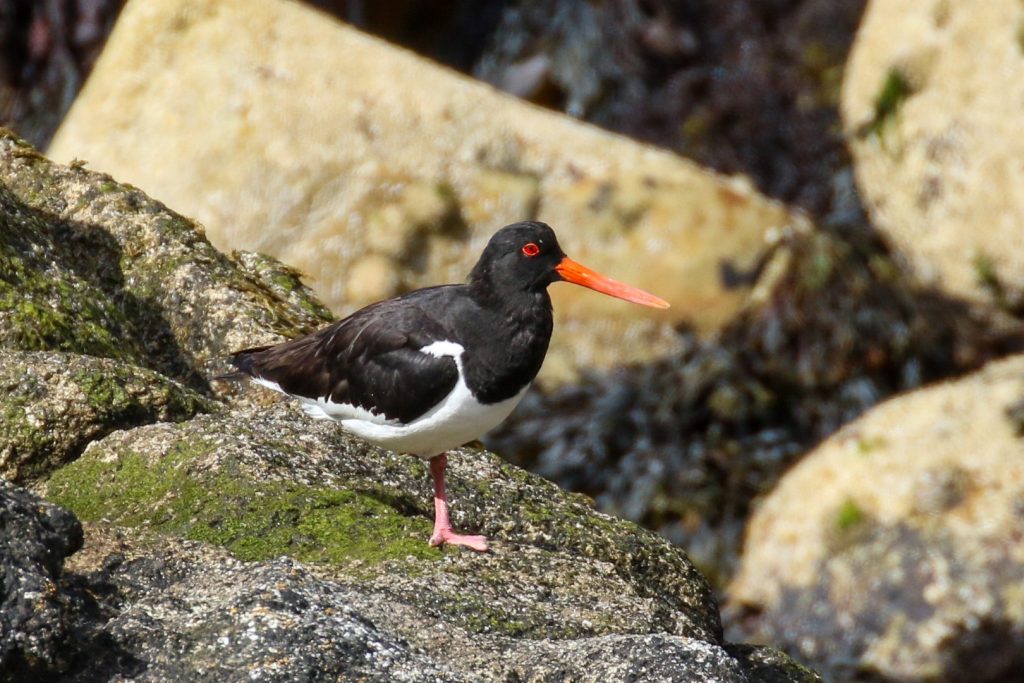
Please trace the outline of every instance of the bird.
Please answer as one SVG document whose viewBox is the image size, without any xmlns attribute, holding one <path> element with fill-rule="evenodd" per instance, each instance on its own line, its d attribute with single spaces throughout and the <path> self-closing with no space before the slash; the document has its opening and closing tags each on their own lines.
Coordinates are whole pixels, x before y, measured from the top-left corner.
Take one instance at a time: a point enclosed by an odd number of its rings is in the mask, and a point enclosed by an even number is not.
<svg viewBox="0 0 1024 683">
<path fill-rule="evenodd" d="M 509 224 L 493 234 L 465 282 L 422 288 L 369 305 L 313 333 L 281 343 L 237 351 L 229 357 L 237 377 L 296 398 L 311 417 L 335 420 L 344 430 L 379 447 L 427 459 L 434 490 L 434 526 L 428 544 L 462 546 L 482 553 L 489 548 L 486 536 L 457 534 L 451 527 L 445 481 L 448 451 L 476 439 L 503 421 L 519 403 L 541 368 L 553 329 L 552 304 L 547 287 L 557 281 L 570 282 L 624 300 L 656 308 L 667 308 L 669 304 L 656 296 L 601 275 L 564 255 L 552 227 L 536 220 Z"/>
</svg>

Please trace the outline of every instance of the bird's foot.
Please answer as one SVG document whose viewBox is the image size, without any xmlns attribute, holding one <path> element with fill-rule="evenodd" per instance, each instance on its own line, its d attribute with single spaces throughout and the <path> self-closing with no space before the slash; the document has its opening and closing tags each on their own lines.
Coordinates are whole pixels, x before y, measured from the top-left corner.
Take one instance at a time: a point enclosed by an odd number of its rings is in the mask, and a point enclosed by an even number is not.
<svg viewBox="0 0 1024 683">
<path fill-rule="evenodd" d="M 435 529 L 429 541 L 430 546 L 440 546 L 446 544 L 451 545 L 464 546 L 478 552 L 484 552 L 488 551 L 488 546 L 486 537 L 481 535 L 463 535 L 454 533 L 451 528 L 441 528 Z"/>
</svg>

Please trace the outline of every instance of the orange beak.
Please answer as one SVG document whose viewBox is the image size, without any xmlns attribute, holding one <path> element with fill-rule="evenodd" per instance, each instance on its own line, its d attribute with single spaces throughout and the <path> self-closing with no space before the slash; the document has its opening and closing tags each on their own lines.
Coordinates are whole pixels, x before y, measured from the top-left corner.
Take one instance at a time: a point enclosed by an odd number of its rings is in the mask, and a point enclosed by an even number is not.
<svg viewBox="0 0 1024 683">
<path fill-rule="evenodd" d="M 660 298 L 639 289 L 604 276 L 568 258 L 564 257 L 555 269 L 559 276 L 565 281 L 580 285 L 611 296 L 635 303 L 655 308 L 665 309 L 669 307 L 669 303 Z"/>
</svg>

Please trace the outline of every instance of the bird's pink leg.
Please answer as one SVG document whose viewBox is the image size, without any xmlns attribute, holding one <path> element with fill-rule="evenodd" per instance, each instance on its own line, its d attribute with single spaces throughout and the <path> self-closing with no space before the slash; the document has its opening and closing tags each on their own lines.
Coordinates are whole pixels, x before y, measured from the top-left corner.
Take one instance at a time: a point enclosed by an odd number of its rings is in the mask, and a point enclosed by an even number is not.
<svg viewBox="0 0 1024 683">
<path fill-rule="evenodd" d="M 439 546 L 445 544 L 465 546 L 479 552 L 483 552 L 488 550 L 486 537 L 477 535 L 461 535 L 453 532 L 450 524 L 448 507 L 445 490 L 445 471 L 447 463 L 447 455 L 443 453 L 430 459 L 429 466 L 433 480 L 434 488 L 435 520 L 434 529 L 429 541 L 431 546 Z"/>
</svg>

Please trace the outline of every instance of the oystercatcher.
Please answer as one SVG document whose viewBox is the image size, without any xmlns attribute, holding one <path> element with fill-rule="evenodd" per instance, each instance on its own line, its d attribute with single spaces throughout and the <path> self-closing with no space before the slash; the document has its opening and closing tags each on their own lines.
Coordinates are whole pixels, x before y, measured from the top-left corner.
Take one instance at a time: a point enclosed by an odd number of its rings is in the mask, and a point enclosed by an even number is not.
<svg viewBox="0 0 1024 683">
<path fill-rule="evenodd" d="M 657 308 L 667 308 L 669 303 L 636 288 L 611 280 L 569 259 L 560 248 L 553 230 L 542 222 L 520 222 L 502 228 L 491 238 L 465 284 L 429 287 L 367 306 L 348 317 L 304 337 L 271 346 L 248 349 L 233 354 L 231 361 L 242 377 L 298 399 L 311 416 L 338 421 L 344 429 L 376 445 L 428 459 L 434 487 L 435 519 L 430 545 L 453 544 L 485 552 L 488 544 L 483 536 L 456 534 L 451 528 L 445 491 L 446 451 L 473 440 L 500 423 L 510 414 L 538 373 L 548 347 L 553 324 L 548 284 L 566 280 L 624 300 Z"/>
</svg>

